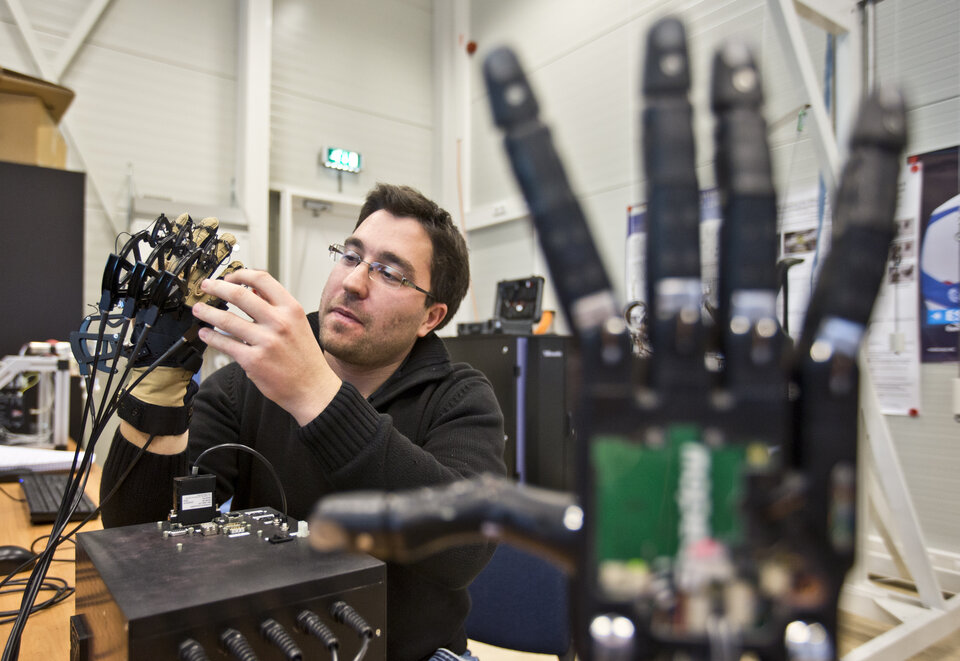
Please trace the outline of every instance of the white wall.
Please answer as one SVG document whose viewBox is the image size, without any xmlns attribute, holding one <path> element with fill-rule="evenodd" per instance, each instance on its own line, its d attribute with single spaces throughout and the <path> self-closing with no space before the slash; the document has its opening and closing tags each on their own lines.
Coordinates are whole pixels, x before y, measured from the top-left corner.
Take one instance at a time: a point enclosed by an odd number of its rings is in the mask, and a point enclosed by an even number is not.
<svg viewBox="0 0 960 661">
<path fill-rule="evenodd" d="M 346 3 L 338 0 L 274 0 L 271 180 L 317 191 L 338 192 L 337 173 L 317 165 L 318 153 L 328 145 L 362 152 L 365 170 L 357 175 L 343 174 L 343 194 L 361 198 L 377 181 L 402 182 L 428 192 L 432 188 L 433 94 L 432 65 L 432 13 L 430 0 L 360 0 Z"/>
<path fill-rule="evenodd" d="M 327 245 L 342 241 L 352 230 L 362 198 L 378 182 L 405 183 L 433 196 L 434 87 L 433 74 L 432 0 L 359 0 L 351 3 L 338 0 L 274 0 L 271 117 L 271 184 L 279 188 L 289 187 L 305 194 L 293 198 L 293 249 L 289 256 L 291 281 L 286 284 L 308 311 L 316 309 L 329 266 Z M 363 170 L 356 174 L 337 172 L 319 165 L 318 156 L 327 147 L 339 147 L 362 153 Z M 330 211 L 315 215 L 302 209 L 302 197 L 340 200 Z"/>
</svg>

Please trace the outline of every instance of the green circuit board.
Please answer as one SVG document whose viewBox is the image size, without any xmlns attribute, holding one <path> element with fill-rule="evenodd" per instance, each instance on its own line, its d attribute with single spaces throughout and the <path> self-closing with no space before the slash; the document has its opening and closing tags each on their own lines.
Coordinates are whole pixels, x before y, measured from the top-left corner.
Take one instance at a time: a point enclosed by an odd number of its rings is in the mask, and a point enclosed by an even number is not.
<svg viewBox="0 0 960 661">
<path fill-rule="evenodd" d="M 709 447 L 703 443 L 701 430 L 695 425 L 676 425 L 667 429 L 661 444 L 642 444 L 624 437 L 607 435 L 594 437 L 591 443 L 591 456 L 596 487 L 596 538 L 597 560 L 643 561 L 647 564 L 662 556 L 674 557 L 681 546 L 684 534 L 708 528 L 707 535 L 732 547 L 740 540 L 742 532 L 739 510 L 746 449 L 743 445 L 726 444 L 721 447 Z"/>
</svg>

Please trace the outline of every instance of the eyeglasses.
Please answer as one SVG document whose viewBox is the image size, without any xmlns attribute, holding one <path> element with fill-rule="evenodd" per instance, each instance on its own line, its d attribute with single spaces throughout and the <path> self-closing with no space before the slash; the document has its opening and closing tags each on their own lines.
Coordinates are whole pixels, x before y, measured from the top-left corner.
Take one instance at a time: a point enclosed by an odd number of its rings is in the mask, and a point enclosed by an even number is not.
<svg viewBox="0 0 960 661">
<path fill-rule="evenodd" d="M 361 264 L 367 264 L 369 278 L 390 288 L 396 289 L 402 286 L 413 288 L 431 298 L 437 299 L 432 293 L 418 286 L 408 279 L 398 270 L 394 267 L 377 262 L 368 262 L 362 259 L 358 253 L 340 244 L 331 244 L 328 249 L 334 262 L 352 270 Z"/>
</svg>

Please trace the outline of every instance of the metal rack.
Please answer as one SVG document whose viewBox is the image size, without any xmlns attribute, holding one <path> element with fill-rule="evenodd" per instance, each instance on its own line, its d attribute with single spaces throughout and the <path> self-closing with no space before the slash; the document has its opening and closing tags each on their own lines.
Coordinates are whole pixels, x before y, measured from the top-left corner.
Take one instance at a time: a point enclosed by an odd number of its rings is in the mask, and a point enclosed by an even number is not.
<svg viewBox="0 0 960 661">
<path fill-rule="evenodd" d="M 37 422 L 36 434 L 32 434 L 34 444 L 51 444 L 57 449 L 66 449 L 69 433 L 70 367 L 70 360 L 56 355 L 13 355 L 4 357 L 0 363 L 0 388 L 4 387 L 22 373 L 35 372 L 39 374 L 38 391 Z"/>
</svg>

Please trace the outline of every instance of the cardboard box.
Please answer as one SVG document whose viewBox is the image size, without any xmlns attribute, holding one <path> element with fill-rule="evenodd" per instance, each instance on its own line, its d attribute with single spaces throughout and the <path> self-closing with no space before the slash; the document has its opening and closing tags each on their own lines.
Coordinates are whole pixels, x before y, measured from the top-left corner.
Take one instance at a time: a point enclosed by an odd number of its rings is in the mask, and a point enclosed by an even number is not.
<svg viewBox="0 0 960 661">
<path fill-rule="evenodd" d="M 64 169 L 66 164 L 66 144 L 57 126 L 59 121 L 74 98 L 74 93 L 67 88 L 23 74 L 0 68 L 0 160 Z"/>
</svg>

